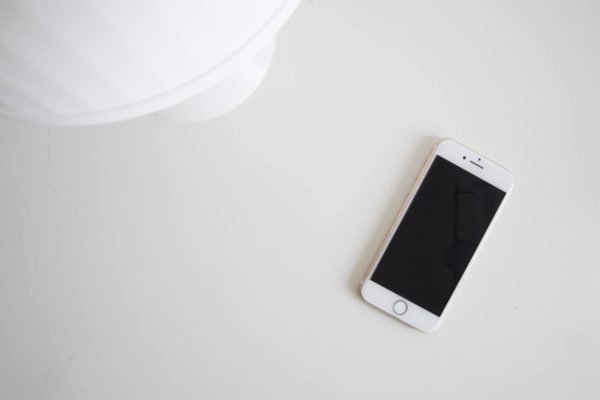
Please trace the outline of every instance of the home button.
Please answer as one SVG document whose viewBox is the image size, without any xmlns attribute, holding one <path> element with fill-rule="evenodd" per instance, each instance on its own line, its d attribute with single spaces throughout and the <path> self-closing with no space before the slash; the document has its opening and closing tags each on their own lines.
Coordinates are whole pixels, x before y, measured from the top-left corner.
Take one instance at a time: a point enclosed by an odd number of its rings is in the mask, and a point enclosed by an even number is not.
<svg viewBox="0 0 600 400">
<path fill-rule="evenodd" d="M 405 314 L 407 310 L 407 305 L 405 301 L 399 300 L 393 304 L 393 310 L 395 314 L 401 315 Z"/>
</svg>

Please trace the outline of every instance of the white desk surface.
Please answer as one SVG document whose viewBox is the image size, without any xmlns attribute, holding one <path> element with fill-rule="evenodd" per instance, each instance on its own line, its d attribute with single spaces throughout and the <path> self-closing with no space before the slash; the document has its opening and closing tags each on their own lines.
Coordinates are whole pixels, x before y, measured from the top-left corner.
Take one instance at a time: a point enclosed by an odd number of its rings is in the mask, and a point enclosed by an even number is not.
<svg viewBox="0 0 600 400">
<path fill-rule="evenodd" d="M 273 67 L 255 95 L 232 114 L 209 122 L 184 124 L 151 117 L 94 128 L 50 128 L 0 121 L 0 396 L 4 399 L 464 399 L 597 399 L 600 395 L 600 263 L 597 258 L 600 241 L 600 7 L 593 1 L 531 2 L 351 2 L 341 1 L 305 1 L 280 34 Z M 516 189 L 487 241 L 439 332 L 424 335 L 365 304 L 358 296 L 358 283 L 398 210 L 429 149 L 441 137 L 453 137 L 513 170 Z"/>
</svg>

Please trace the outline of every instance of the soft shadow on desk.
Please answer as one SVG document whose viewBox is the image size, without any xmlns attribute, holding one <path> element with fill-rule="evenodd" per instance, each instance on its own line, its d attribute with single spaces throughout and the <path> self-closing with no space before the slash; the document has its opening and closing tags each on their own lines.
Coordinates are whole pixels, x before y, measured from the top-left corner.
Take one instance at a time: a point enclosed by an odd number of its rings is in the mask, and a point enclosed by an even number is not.
<svg viewBox="0 0 600 400">
<path fill-rule="evenodd" d="M 404 171 L 390 171 L 390 173 L 398 175 L 398 181 L 393 196 L 389 199 L 385 208 L 385 212 L 380 216 L 373 232 L 369 232 L 368 239 L 365 243 L 362 253 L 353 269 L 348 281 L 349 288 L 360 298 L 360 282 L 366 273 L 400 210 L 411 188 L 414 181 L 423 167 L 427 157 L 435 144 L 443 138 L 425 135 L 413 144 L 414 149 L 408 163 L 409 167 Z"/>
</svg>

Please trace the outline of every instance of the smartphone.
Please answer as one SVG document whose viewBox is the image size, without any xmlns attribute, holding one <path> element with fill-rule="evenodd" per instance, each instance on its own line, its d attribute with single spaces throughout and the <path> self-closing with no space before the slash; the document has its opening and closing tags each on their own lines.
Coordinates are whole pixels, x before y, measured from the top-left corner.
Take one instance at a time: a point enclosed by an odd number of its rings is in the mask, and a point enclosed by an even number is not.
<svg viewBox="0 0 600 400">
<path fill-rule="evenodd" d="M 437 329 L 446 313 L 449 304 L 468 268 L 513 188 L 512 174 L 506 169 L 468 148 L 452 140 L 445 139 L 435 146 L 391 229 L 362 282 L 361 295 L 370 304 L 424 332 L 430 332 Z"/>
</svg>

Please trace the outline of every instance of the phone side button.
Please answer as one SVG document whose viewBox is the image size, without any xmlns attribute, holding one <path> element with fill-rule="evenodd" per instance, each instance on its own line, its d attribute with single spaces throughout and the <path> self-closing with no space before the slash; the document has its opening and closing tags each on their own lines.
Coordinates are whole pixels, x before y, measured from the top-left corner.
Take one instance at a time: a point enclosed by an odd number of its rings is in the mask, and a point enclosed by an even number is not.
<svg viewBox="0 0 600 400">
<path fill-rule="evenodd" d="M 397 300 L 393 305 L 393 310 L 397 315 L 401 315 L 405 314 L 407 310 L 407 303 L 401 300 Z"/>
</svg>

